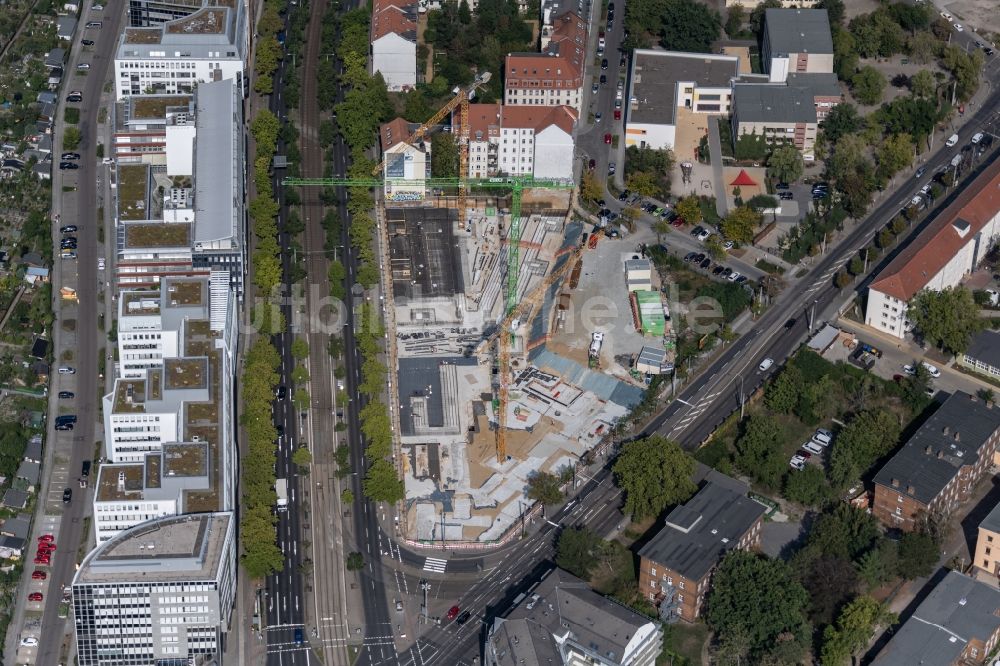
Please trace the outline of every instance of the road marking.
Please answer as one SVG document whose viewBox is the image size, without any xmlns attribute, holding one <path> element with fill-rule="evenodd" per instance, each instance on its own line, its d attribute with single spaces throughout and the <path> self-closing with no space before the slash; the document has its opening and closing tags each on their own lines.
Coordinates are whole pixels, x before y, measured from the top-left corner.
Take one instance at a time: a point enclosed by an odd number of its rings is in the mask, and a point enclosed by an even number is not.
<svg viewBox="0 0 1000 666">
<path fill-rule="evenodd" d="M 423 570 L 439 573 L 444 573 L 447 565 L 447 560 L 427 557 L 423 566 Z"/>
</svg>

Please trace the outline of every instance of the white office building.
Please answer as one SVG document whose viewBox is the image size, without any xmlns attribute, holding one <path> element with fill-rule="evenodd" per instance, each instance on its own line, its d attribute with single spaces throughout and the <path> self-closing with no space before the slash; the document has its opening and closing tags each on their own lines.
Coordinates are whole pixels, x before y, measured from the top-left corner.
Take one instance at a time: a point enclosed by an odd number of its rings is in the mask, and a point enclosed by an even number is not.
<svg viewBox="0 0 1000 666">
<path fill-rule="evenodd" d="M 155 664 L 198 664 L 221 663 L 226 638 L 231 629 L 236 590 L 237 554 L 235 519 L 231 512 L 218 512 L 160 518 L 122 533 L 95 548 L 78 567 L 72 586 L 77 659 L 80 666 L 151 666 Z"/>
<path fill-rule="evenodd" d="M 498 175 L 529 175 L 536 178 L 559 179 L 573 179 L 576 113 L 571 106 L 472 104 L 469 109 L 469 149 L 468 178 L 486 178 Z"/>
<path fill-rule="evenodd" d="M 243 95 L 248 91 L 245 71 L 249 50 L 248 10 L 243 0 L 202 0 L 201 6 L 188 15 L 147 27 L 130 27 L 123 30 L 115 57 L 115 83 L 117 99 L 146 93 L 163 94 L 192 93 L 198 84 L 233 79 Z"/>
</svg>

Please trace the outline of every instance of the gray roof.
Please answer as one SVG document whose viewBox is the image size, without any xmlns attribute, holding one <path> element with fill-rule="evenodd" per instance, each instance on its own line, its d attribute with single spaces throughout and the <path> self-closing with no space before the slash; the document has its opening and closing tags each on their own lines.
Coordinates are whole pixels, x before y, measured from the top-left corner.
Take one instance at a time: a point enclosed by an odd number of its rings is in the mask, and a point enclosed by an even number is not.
<svg viewBox="0 0 1000 666">
<path fill-rule="evenodd" d="M 647 558 L 669 568 L 689 580 L 698 581 L 710 572 L 726 552 L 734 548 L 738 542 L 766 512 L 766 507 L 748 498 L 745 491 L 739 492 L 726 485 L 709 481 L 686 504 L 674 508 L 666 519 L 666 526 L 639 551 L 640 557 Z"/>
<path fill-rule="evenodd" d="M 198 84 L 197 99 L 195 173 L 195 220 L 194 243 L 209 242 L 229 238 L 236 240 L 242 220 L 237 220 L 234 199 L 242 196 L 236 170 L 242 167 L 236 160 L 238 133 L 235 129 L 234 116 L 237 112 L 234 96 L 234 81 L 228 80 Z"/>
<path fill-rule="evenodd" d="M 980 529 L 984 529 L 995 532 L 1000 532 L 1000 503 L 998 503 L 982 521 L 979 526 Z"/>
<path fill-rule="evenodd" d="M 789 73 L 787 79 L 787 85 L 807 89 L 812 96 L 833 97 L 840 97 L 843 93 L 836 74 L 832 73 Z"/>
<path fill-rule="evenodd" d="M 637 362 L 655 366 L 660 366 L 666 359 L 666 351 L 658 347 L 643 346 L 640 351 Z"/>
<path fill-rule="evenodd" d="M 40 437 L 32 437 L 27 444 L 25 450 L 23 458 L 26 460 L 30 460 L 36 462 L 41 462 L 42 458 L 42 441 Z"/>
<path fill-rule="evenodd" d="M 652 264 L 650 260 L 641 258 L 639 259 L 629 259 L 624 262 L 626 271 L 635 271 L 652 270 Z"/>
<path fill-rule="evenodd" d="M 54 47 L 50 51 L 46 56 L 44 64 L 48 67 L 62 67 L 65 61 L 65 50 L 58 47 Z"/>
<path fill-rule="evenodd" d="M 600 398 L 628 408 L 634 407 L 641 402 L 645 389 L 621 381 L 609 375 L 591 370 L 573 360 L 547 349 L 546 345 L 540 345 L 529 351 L 529 360 L 541 370 L 559 375 L 571 384 L 592 392 Z"/>
<path fill-rule="evenodd" d="M 1000 332 L 990 330 L 986 330 L 975 335 L 971 340 L 968 348 L 964 355 L 968 359 L 974 359 L 986 364 L 995 368 L 1000 368 Z"/>
<path fill-rule="evenodd" d="M 979 458 L 979 450 L 1000 427 L 1000 407 L 987 405 L 984 401 L 962 391 L 955 391 L 878 472 L 874 479 L 875 483 L 891 488 L 893 492 L 909 495 L 925 505 L 938 495 L 964 465 L 974 466 Z"/>
<path fill-rule="evenodd" d="M 425 400 L 427 427 L 440 428 L 444 426 L 444 395 L 440 370 L 442 365 L 467 366 L 478 366 L 477 359 L 458 356 L 445 357 L 403 358 L 398 359 L 399 370 L 397 375 L 398 391 L 400 402 L 400 428 L 403 435 L 418 435 L 414 425 L 412 408 L 410 398 L 419 396 Z M 449 395 L 449 399 L 459 397 Z"/>
<path fill-rule="evenodd" d="M 27 460 L 22 460 L 15 477 L 26 480 L 29 484 L 33 486 L 37 485 L 40 477 L 40 463 Z"/>
<path fill-rule="evenodd" d="M 772 55 L 799 53 L 822 54 L 833 54 L 832 37 L 828 15 L 826 9 L 780 9 L 772 8 L 765 11 L 765 23 L 766 39 L 770 47 Z"/>
<path fill-rule="evenodd" d="M 634 51 L 629 88 L 629 97 L 636 102 L 628 111 L 628 122 L 670 125 L 674 123 L 677 104 L 677 82 L 692 82 L 702 86 L 728 86 L 731 79 L 738 76 L 739 61 L 736 56 L 730 56 L 638 49 Z"/>
<path fill-rule="evenodd" d="M 36 97 L 36 101 L 43 103 L 54 103 L 58 100 L 58 96 L 54 92 L 48 91 L 40 91 Z"/>
<path fill-rule="evenodd" d="M 28 495 L 25 491 L 17 490 L 12 488 L 7 490 L 4 494 L 2 502 L 3 505 L 12 508 L 20 509 L 26 506 L 28 499 Z"/>
<path fill-rule="evenodd" d="M 57 18 L 57 36 L 69 35 L 71 39 L 75 32 L 77 24 L 77 20 L 75 17 L 65 16 L 61 16 Z"/>
<path fill-rule="evenodd" d="M 0 536 L 0 550 L 5 550 L 21 552 L 24 548 L 26 543 L 26 539 L 18 537 L 4 536 Z"/>
<path fill-rule="evenodd" d="M 161 517 L 124 531 L 98 546 L 88 554 L 76 573 L 73 585 L 137 582 L 212 581 L 218 577 L 218 571 L 232 555 L 231 546 L 225 549 L 224 544 L 232 538 L 233 514 L 226 512 Z"/>
<path fill-rule="evenodd" d="M 950 666 L 957 663 L 969 640 L 976 639 L 985 642 L 1000 628 L 1000 591 L 986 584 L 951 570 L 918 607 L 914 613 L 896 632 L 892 639 L 874 660 L 873 666 Z"/>
<path fill-rule="evenodd" d="M 29 514 L 19 514 L 18 516 L 5 520 L 0 527 L 0 534 L 21 538 L 27 538 L 30 531 L 31 520 Z"/>
<path fill-rule="evenodd" d="M 577 649 L 600 657 L 602 664 L 619 664 L 625 656 L 632 640 L 643 629 L 651 629 L 652 621 L 594 592 L 586 582 L 560 569 L 555 569 L 540 582 L 531 595 L 527 596 L 504 617 L 496 619 L 488 639 L 497 666 L 532 666 L 564 663 L 553 636 L 564 636 Z"/>
<path fill-rule="evenodd" d="M 737 120 L 741 122 L 811 123 L 817 122 L 815 103 L 812 95 L 808 89 L 788 86 L 782 83 L 779 84 L 737 84 L 733 86 L 733 107 Z"/>
</svg>

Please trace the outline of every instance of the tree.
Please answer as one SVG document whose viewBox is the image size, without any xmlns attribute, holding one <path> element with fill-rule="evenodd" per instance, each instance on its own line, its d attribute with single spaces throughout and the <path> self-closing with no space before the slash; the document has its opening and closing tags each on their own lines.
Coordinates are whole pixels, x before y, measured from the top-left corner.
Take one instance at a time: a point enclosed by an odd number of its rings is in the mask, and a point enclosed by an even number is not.
<svg viewBox="0 0 1000 666">
<path fill-rule="evenodd" d="M 81 139 L 81 134 L 79 128 L 72 126 L 68 126 L 64 128 L 63 139 L 63 149 L 71 151 L 78 149 Z"/>
<path fill-rule="evenodd" d="M 856 99 L 863 104 L 872 105 L 879 103 L 881 101 L 886 83 L 885 77 L 876 69 L 871 66 L 864 66 L 851 78 L 852 90 Z"/>
<path fill-rule="evenodd" d="M 837 610 L 854 595 L 857 584 L 857 574 L 851 562 L 841 557 L 821 554 L 811 558 L 796 558 L 793 568 L 797 573 L 802 584 L 810 595 L 809 618 L 816 625 L 828 624 L 832 621 Z"/>
<path fill-rule="evenodd" d="M 779 413 L 791 413 L 804 389 L 804 379 L 798 367 L 794 365 L 787 365 L 775 379 L 767 386 L 765 396 L 765 403 L 770 410 Z"/>
<path fill-rule="evenodd" d="M 363 488 L 365 496 L 374 501 L 381 501 L 392 503 L 402 500 L 405 496 L 405 489 L 403 483 L 398 477 L 391 464 L 386 459 L 377 459 L 369 468 L 364 480 Z"/>
<path fill-rule="evenodd" d="M 924 532 L 907 532 L 901 538 L 898 545 L 898 575 L 909 580 L 929 576 L 936 566 L 940 555 L 937 544 L 931 536 Z"/>
<path fill-rule="evenodd" d="M 309 355 L 309 345 L 303 338 L 295 338 L 291 344 L 290 350 L 293 357 L 298 361 L 304 361 Z"/>
<path fill-rule="evenodd" d="M 718 261 L 726 257 L 726 251 L 719 236 L 714 234 L 704 241 L 704 245 L 708 255 L 714 260 Z"/>
<path fill-rule="evenodd" d="M 787 635 L 797 642 L 803 642 L 807 632 L 805 610 L 809 601 L 807 592 L 794 578 L 790 568 L 784 562 L 767 558 L 748 551 L 736 549 L 726 554 L 716 572 L 707 599 L 706 620 L 722 641 L 737 632 L 745 635 L 750 657 L 757 657 L 770 649 Z"/>
<path fill-rule="evenodd" d="M 309 450 L 306 446 L 300 446 L 292 453 L 292 461 L 298 468 L 308 468 L 312 462 L 312 456 Z"/>
<path fill-rule="evenodd" d="M 831 493 L 824 473 L 821 467 L 817 465 L 807 465 L 803 470 L 793 471 L 786 476 L 784 486 L 784 496 L 791 501 L 810 506 L 819 506 L 830 499 Z"/>
<path fill-rule="evenodd" d="M 838 435 L 832 446 L 830 457 L 830 473 L 831 481 L 835 487 L 844 487 L 853 482 L 880 458 L 886 455 L 896 446 L 900 433 L 900 425 L 897 417 L 885 409 L 874 409 L 860 413 L 854 417 Z"/>
<path fill-rule="evenodd" d="M 729 213 L 723 220 L 721 224 L 721 229 L 726 238 L 741 244 L 750 244 L 753 240 L 756 229 L 761 221 L 761 216 L 755 211 L 745 206 L 740 206 Z"/>
<path fill-rule="evenodd" d="M 982 388 L 976 391 L 976 396 L 985 402 L 994 402 L 996 397 L 995 392 L 991 389 L 986 388 Z"/>
<path fill-rule="evenodd" d="M 786 467 L 786 461 L 774 444 L 781 439 L 781 429 L 774 417 L 764 414 L 752 414 L 745 423 L 743 433 L 737 440 L 735 445 L 737 452 L 735 459 L 736 464 L 742 471 L 753 476 L 761 483 L 771 488 L 777 488 Z"/>
<path fill-rule="evenodd" d="M 846 102 L 837 105 L 832 109 L 820 125 L 828 142 L 835 145 L 843 135 L 853 134 L 861 128 L 863 121 L 858 114 L 855 106 Z"/>
<path fill-rule="evenodd" d="M 731 38 L 736 38 L 742 31 L 743 25 L 746 19 L 746 11 L 740 3 L 728 8 L 725 26 L 725 33 Z"/>
<path fill-rule="evenodd" d="M 895 544 L 888 540 L 883 540 L 874 548 L 863 554 L 856 564 L 859 579 L 865 583 L 869 589 L 873 589 L 895 577 L 897 568 L 897 553 Z"/>
<path fill-rule="evenodd" d="M 927 70 L 920 70 L 911 77 L 909 83 L 912 94 L 917 97 L 932 98 L 934 95 L 936 87 L 936 82 L 931 72 Z"/>
<path fill-rule="evenodd" d="M 694 471 L 694 459 L 684 452 L 676 442 L 655 435 L 650 437 L 632 441 L 625 444 L 612 469 L 617 483 L 625 492 L 624 512 L 636 519 L 659 515 L 666 507 L 684 502 L 695 492 L 696 487 L 691 478 Z"/>
<path fill-rule="evenodd" d="M 705 5 L 689 0 L 663 0 L 661 39 L 662 44 L 667 50 L 710 53 L 712 43 L 718 38 L 721 25 L 721 19 L 718 13 L 710 9 Z"/>
<path fill-rule="evenodd" d="M 678 201 L 675 207 L 675 212 L 689 224 L 695 225 L 701 222 L 702 218 L 700 203 L 697 197 L 692 194 Z"/>
<path fill-rule="evenodd" d="M 458 176 L 459 162 L 459 148 L 453 133 L 437 132 L 432 137 L 431 167 L 432 177 L 439 178 L 454 178 Z"/>
<path fill-rule="evenodd" d="M 589 579 L 591 572 L 598 561 L 602 540 L 596 533 L 585 527 L 563 529 L 559 537 L 556 547 L 556 564 L 562 568 L 585 580 Z"/>
<path fill-rule="evenodd" d="M 907 44 L 911 61 L 917 64 L 923 65 L 932 62 L 936 55 L 940 49 L 940 43 L 934 35 L 928 31 L 921 31 L 907 39 Z"/>
<path fill-rule="evenodd" d="M 914 146 L 911 137 L 908 133 L 900 133 L 887 136 L 879 147 L 876 155 L 879 175 L 887 179 L 912 163 L 914 156 Z"/>
<path fill-rule="evenodd" d="M 896 623 L 896 616 L 887 610 L 884 605 L 867 595 L 863 595 L 856 598 L 845 606 L 838 617 L 835 625 L 828 625 L 824 631 L 821 658 L 823 666 L 838 666 L 849 663 L 855 652 L 867 646 L 872 635 L 878 626 Z"/>
<path fill-rule="evenodd" d="M 359 552 L 354 551 L 349 554 L 346 560 L 346 567 L 348 571 L 358 571 L 364 568 L 364 560 L 363 555 Z"/>
<path fill-rule="evenodd" d="M 782 144 L 774 149 L 768 159 L 767 163 L 773 175 L 781 182 L 790 183 L 798 180 L 802 176 L 804 169 L 804 163 L 800 151 L 790 144 Z"/>
<path fill-rule="evenodd" d="M 973 335 L 983 329 L 987 323 L 979 317 L 979 309 L 970 290 L 964 287 L 948 287 L 942 291 L 922 290 L 908 303 L 907 316 L 924 340 L 935 346 L 954 354 L 959 354 L 966 350 Z"/>
<path fill-rule="evenodd" d="M 629 190 L 636 194 L 646 197 L 653 197 L 658 195 L 660 190 L 654 175 L 649 172 L 643 171 L 629 173 L 626 179 L 626 185 Z"/>
<path fill-rule="evenodd" d="M 343 505 L 350 505 L 354 503 L 355 498 L 353 493 L 350 488 L 344 488 L 341 493 L 340 500 Z"/>
<path fill-rule="evenodd" d="M 560 501 L 564 497 L 560 481 L 555 475 L 544 472 L 537 472 L 528 479 L 527 497 L 546 505 L 554 504 Z"/>
<path fill-rule="evenodd" d="M 581 199 L 592 201 L 597 201 L 603 198 L 604 194 L 604 188 L 590 171 L 584 172 L 581 184 Z"/>
</svg>

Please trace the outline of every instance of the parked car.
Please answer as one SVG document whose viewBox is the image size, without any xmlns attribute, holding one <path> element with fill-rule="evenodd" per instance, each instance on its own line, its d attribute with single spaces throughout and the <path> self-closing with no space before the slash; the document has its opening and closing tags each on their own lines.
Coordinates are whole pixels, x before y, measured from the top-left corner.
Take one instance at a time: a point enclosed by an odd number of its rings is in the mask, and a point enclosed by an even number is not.
<svg viewBox="0 0 1000 666">
<path fill-rule="evenodd" d="M 76 369 L 72 367 L 68 366 L 61 366 L 57 369 L 59 374 L 65 374 L 69 375 L 76 374 Z"/>
<path fill-rule="evenodd" d="M 727 279 L 732 282 L 736 282 L 741 276 L 742 275 L 738 272 L 734 271 L 732 273 L 727 276 Z"/>
<path fill-rule="evenodd" d="M 85 28 L 98 29 L 102 28 L 103 23 L 100 21 L 90 21 L 85 24 Z"/>
<path fill-rule="evenodd" d="M 72 488 L 65 488 L 63 494 L 63 503 L 70 503 L 72 499 Z"/>
<path fill-rule="evenodd" d="M 79 153 L 71 152 L 66 152 L 61 154 L 61 160 L 65 161 L 70 160 L 78 160 L 82 157 Z"/>
<path fill-rule="evenodd" d="M 916 375 L 916 371 L 913 365 L 906 364 L 902 366 L 903 372 L 907 375 L 912 376 Z"/>
<path fill-rule="evenodd" d="M 694 252 L 690 252 L 684 257 L 684 261 L 689 263 L 694 260 L 698 253 Z"/>
<path fill-rule="evenodd" d="M 33 571 L 31 576 L 33 580 L 47 580 L 47 572 L 40 570 Z"/>
<path fill-rule="evenodd" d="M 21 639 L 20 644 L 23 647 L 37 647 L 39 644 L 38 638 L 29 636 Z"/>
<path fill-rule="evenodd" d="M 64 423 L 62 424 L 56 424 L 54 427 L 55 430 L 60 431 L 72 431 L 74 428 L 74 424 L 70 423 Z"/>
<path fill-rule="evenodd" d="M 805 466 L 805 459 L 798 455 L 794 455 L 790 460 L 789 465 L 794 469 L 799 470 L 803 470 Z"/>
<path fill-rule="evenodd" d="M 711 260 L 708 258 L 706 258 L 700 262 L 700 268 L 704 269 L 708 269 L 709 268 L 711 264 Z"/>
<path fill-rule="evenodd" d="M 790 189 L 790 185 L 786 183 L 778 183 L 775 187 L 776 190 L 786 190 Z"/>
<path fill-rule="evenodd" d="M 77 225 L 66 225 L 60 228 L 60 233 L 72 233 L 77 232 L 78 228 Z"/>
<path fill-rule="evenodd" d="M 915 172 L 915 178 L 918 179 L 922 178 L 923 176 L 926 172 L 926 167 L 919 167 Z"/>
<path fill-rule="evenodd" d="M 95 4 L 90 8 L 94 11 L 103 11 L 104 7 L 103 4 Z"/>
<path fill-rule="evenodd" d="M 76 396 L 72 391 L 61 391 L 57 394 L 59 399 L 72 399 Z"/>
<path fill-rule="evenodd" d="M 605 84 L 607 81 L 607 77 L 605 74 L 601 74 L 599 80 L 600 84 Z"/>
<path fill-rule="evenodd" d="M 612 142 L 612 135 L 609 133 L 605 133 L 604 138 L 604 143 L 607 144 L 611 144 Z"/>
<path fill-rule="evenodd" d="M 941 375 L 940 370 L 935 366 L 931 364 L 926 362 L 922 362 L 923 366 L 933 378 L 939 378 Z"/>
<path fill-rule="evenodd" d="M 784 201 L 793 200 L 795 195 L 791 192 L 779 192 L 779 199 Z"/>
<path fill-rule="evenodd" d="M 704 241 L 711 235 L 709 231 L 704 229 L 702 229 L 696 236 L 699 241 Z"/>
<path fill-rule="evenodd" d="M 621 110 L 619 109 L 615 109 L 614 112 L 614 119 L 617 120 L 621 120 L 622 115 L 621 114 Z"/>
<path fill-rule="evenodd" d="M 35 565 L 49 565 L 51 561 L 50 557 L 46 555 L 36 555 L 33 561 Z"/>
<path fill-rule="evenodd" d="M 85 39 L 81 40 L 82 45 L 87 46 L 93 46 L 94 44 L 94 40 L 88 39 Z"/>
<path fill-rule="evenodd" d="M 54 542 L 55 540 L 54 535 L 50 534 L 45 534 L 38 537 L 38 541 L 41 542 Z"/>
<path fill-rule="evenodd" d="M 814 442 L 810 441 L 802 445 L 803 449 L 815 455 L 822 455 L 824 449 Z"/>
<path fill-rule="evenodd" d="M 59 162 L 59 170 L 75 170 L 79 168 L 79 165 L 74 162 Z"/>
<path fill-rule="evenodd" d="M 616 172 L 616 163 L 614 162 L 610 162 L 609 164 L 608 171 L 609 175 L 614 175 Z"/>
<path fill-rule="evenodd" d="M 603 58 L 601 64 L 601 69 L 603 70 L 607 70 L 609 65 L 608 62 L 608 58 Z"/>
<path fill-rule="evenodd" d="M 28 600 L 34 602 L 39 602 L 43 601 L 43 594 L 39 592 L 35 592 L 28 595 Z"/>
<path fill-rule="evenodd" d="M 90 65 L 89 63 L 79 63 L 75 66 L 77 70 L 89 70 L 91 66 Z"/>
<path fill-rule="evenodd" d="M 82 102 L 83 100 L 83 93 L 80 91 L 70 91 L 67 96 L 67 101 L 75 103 Z"/>
<path fill-rule="evenodd" d="M 598 111 L 595 115 L 595 121 L 596 123 L 600 123 L 602 119 L 602 113 Z"/>
<path fill-rule="evenodd" d="M 803 458 L 807 460 L 811 458 L 812 454 L 804 449 L 800 449 L 796 451 L 796 455 L 800 456 Z"/>
<path fill-rule="evenodd" d="M 831 431 L 824 429 L 817 429 L 811 440 L 812 441 L 823 447 L 829 446 L 832 441 L 833 435 Z"/>
</svg>

